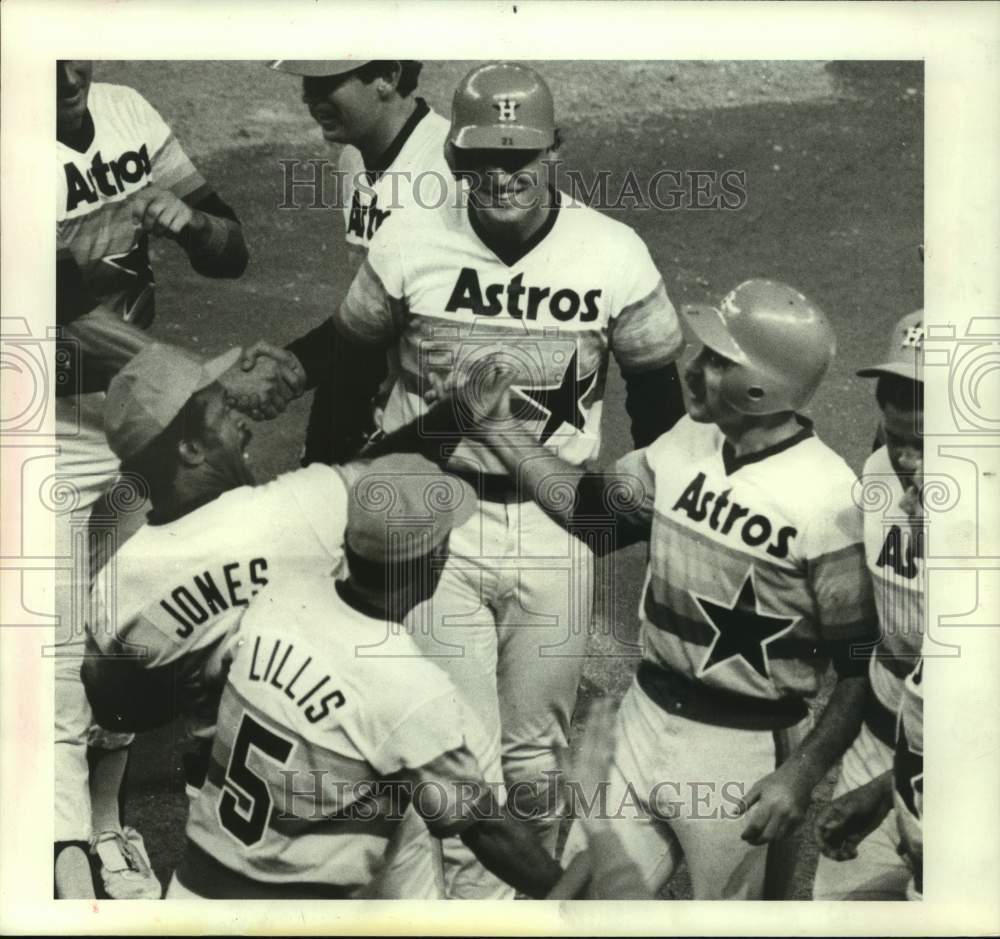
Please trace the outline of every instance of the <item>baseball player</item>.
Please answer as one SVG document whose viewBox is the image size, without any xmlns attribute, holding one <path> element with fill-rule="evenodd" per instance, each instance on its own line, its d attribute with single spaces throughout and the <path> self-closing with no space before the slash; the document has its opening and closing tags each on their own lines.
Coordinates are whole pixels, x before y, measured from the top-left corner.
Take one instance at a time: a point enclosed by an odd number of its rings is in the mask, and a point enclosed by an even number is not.
<svg viewBox="0 0 1000 939">
<path fill-rule="evenodd" d="M 562 871 L 525 828 L 499 810 L 481 775 L 481 755 L 468 735 L 475 718 L 455 707 L 456 693 L 444 672 L 422 655 L 405 632 L 387 627 L 435 590 L 447 553 L 449 528 L 475 510 L 472 490 L 453 477 L 416 473 L 412 456 L 377 474 L 376 491 L 366 490 L 362 481 L 351 493 L 345 551 L 349 574 L 343 581 L 313 575 L 274 584 L 255 599 L 241 619 L 238 644 L 223 695 L 208 777 L 190 811 L 185 853 L 168 891 L 168 898 L 262 899 L 365 898 L 385 861 L 391 835 L 409 801 L 437 837 L 458 835 L 493 872 L 532 897 L 544 897 Z M 379 642 L 383 656 L 359 653 Z M 392 499 L 385 498 L 386 472 L 390 473 Z M 395 520 L 408 520 L 402 533 Z"/>
<path fill-rule="evenodd" d="M 275 60 L 270 67 L 302 78 L 302 99 L 328 142 L 341 145 L 336 190 L 344 215 L 350 272 L 356 271 L 381 225 L 391 218 L 396 224 L 425 207 L 439 205 L 449 198 L 452 177 L 442 154 L 449 123 L 415 93 L 422 63 L 415 61 L 312 61 Z M 384 352 L 356 344 L 337 334 L 330 318 L 287 346 L 302 364 L 309 388 L 315 388 L 306 437 L 303 462 L 342 462 L 354 455 L 372 430 L 372 400 L 387 374 Z"/>
<path fill-rule="evenodd" d="M 126 760 L 125 741 L 90 730 L 91 742 L 102 744 L 93 753 L 93 806 L 88 791 L 87 753 L 89 713 L 78 675 L 83 628 L 79 611 L 85 608 L 91 562 L 84 530 L 93 505 L 115 477 L 118 462 L 105 443 L 102 425 L 103 391 L 111 374 L 148 341 L 142 330 L 152 320 L 154 280 L 148 257 L 149 235 L 175 240 L 186 253 L 194 270 L 211 277 L 239 277 L 248 260 L 239 220 L 194 167 L 161 117 L 138 93 L 128 87 L 91 82 L 92 62 L 63 60 L 57 64 L 57 195 L 56 318 L 65 338 L 58 361 L 56 416 L 59 475 L 75 487 L 72 508 L 57 516 L 57 553 L 72 558 L 76 569 L 60 571 L 56 585 L 57 642 L 56 767 L 56 888 L 58 896 L 93 896 L 87 854 L 92 840 L 102 856 L 105 889 L 112 897 L 128 897 L 160 890 L 144 861 L 141 840 L 133 831 L 123 831 L 118 815 L 118 791 Z"/>
<path fill-rule="evenodd" d="M 811 398 L 834 354 L 834 336 L 822 311 L 794 289 L 772 281 L 752 280 L 738 285 L 717 307 L 686 306 L 682 318 L 702 347 L 687 369 L 688 416 L 649 446 L 623 457 L 608 472 L 579 474 L 568 462 L 544 450 L 510 418 L 511 402 L 501 388 L 511 379 L 485 380 L 462 394 L 492 418 L 482 424 L 493 451 L 555 519 L 584 536 L 595 524 L 614 523 L 619 544 L 648 539 L 650 555 L 640 614 L 645 655 L 619 712 L 608 805 L 627 807 L 611 821 L 652 892 L 671 877 L 682 854 L 687 860 L 695 899 L 764 898 L 769 850 L 803 819 L 813 789 L 850 743 L 859 727 L 865 692 L 864 663 L 852 646 L 873 635 L 875 615 L 864 565 L 860 514 L 851 497 L 855 478 L 845 463 L 815 436 L 811 423 L 797 413 Z M 832 659 L 838 679 L 828 703 L 811 730 L 809 709 Z M 579 825 L 573 825 L 566 848 L 567 857 L 583 846 Z"/>
<path fill-rule="evenodd" d="M 859 797 L 847 795 L 891 772 L 898 714 L 905 680 L 918 661 L 924 628 L 924 534 L 921 504 L 923 396 L 922 367 L 923 311 L 905 315 L 893 329 L 886 358 L 881 364 L 859 370 L 858 376 L 877 378 L 876 397 L 882 414 L 881 435 L 886 442 L 866 460 L 861 484 L 886 495 L 879 509 L 864 512 L 865 554 L 879 616 L 880 639 L 868 666 L 869 685 L 863 725 L 842 762 L 832 802 L 819 814 L 815 828 L 821 852 L 813 890 L 815 899 L 904 899 L 912 873 L 898 852 L 900 841 L 895 818 L 888 816 L 861 843 L 844 848 L 845 826 Z M 873 785 L 866 792 L 883 791 L 886 810 L 890 803 L 888 786 Z"/>
<path fill-rule="evenodd" d="M 358 463 L 336 468 L 317 463 L 256 487 L 248 456 L 251 434 L 245 418 L 231 407 L 218 380 L 241 355 L 237 348 L 207 363 L 179 349 L 156 343 L 144 348 L 112 379 L 104 412 L 108 442 L 126 474 L 148 486 L 151 506 L 148 523 L 135 532 L 96 575 L 88 634 L 92 654 L 83 661 L 83 677 L 96 719 L 110 730 L 139 731 L 161 726 L 183 713 L 198 749 L 184 758 L 190 792 L 203 784 L 221 687 L 240 613 L 265 584 L 291 582 L 310 572 L 328 573 L 339 568 L 346 520 L 347 483 L 358 471 Z M 431 856 L 428 837 L 407 858 L 406 878 L 382 882 L 414 899 L 440 897 L 440 861 Z M 397 443 L 405 450 L 408 427 L 380 442 L 389 452 Z M 391 465 L 407 457 L 392 456 Z"/>
<path fill-rule="evenodd" d="M 551 93 L 540 74 L 522 64 L 494 63 L 472 69 L 455 92 L 446 150 L 449 164 L 463 182 L 463 199 L 409 216 L 405 225 L 383 225 L 337 314 L 336 327 L 354 342 L 389 349 L 391 385 L 380 426 L 387 433 L 423 415 L 433 380 L 452 380 L 500 360 L 512 362 L 519 405 L 537 440 L 577 465 L 598 452 L 604 385 L 611 351 L 625 376 L 636 443 L 650 442 L 683 410 L 673 362 L 682 347 L 681 331 L 662 278 L 637 233 L 548 186 L 547 170 L 559 141 Z M 446 467 L 470 480 L 480 497 L 480 513 L 452 534 L 452 558 L 432 601 L 414 610 L 406 623 L 425 652 L 435 657 L 476 710 L 492 739 L 486 778 L 498 782 L 502 776 L 517 795 L 519 812 L 532 816 L 553 851 L 560 813 L 555 752 L 565 744 L 586 646 L 592 607 L 592 555 L 519 494 L 501 461 L 473 440 L 462 440 Z M 445 845 L 448 895 L 464 899 L 510 895 L 452 840 Z"/>
</svg>

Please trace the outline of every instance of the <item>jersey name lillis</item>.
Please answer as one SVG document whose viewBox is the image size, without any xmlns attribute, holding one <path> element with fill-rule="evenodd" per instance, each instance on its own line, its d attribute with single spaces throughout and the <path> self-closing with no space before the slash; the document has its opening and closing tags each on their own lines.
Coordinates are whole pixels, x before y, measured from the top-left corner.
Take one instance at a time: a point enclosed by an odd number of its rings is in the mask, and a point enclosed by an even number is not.
<svg viewBox="0 0 1000 939">
<path fill-rule="evenodd" d="M 188 817 L 187 836 L 221 866 L 256 881 L 287 884 L 321 883 L 351 891 L 365 887 L 378 874 L 387 844 L 406 804 L 395 803 L 381 784 L 389 775 L 420 767 L 444 754 L 464 748 L 464 736 L 450 681 L 436 665 L 420 655 L 408 634 L 387 632 L 385 621 L 366 618 L 342 601 L 331 578 L 304 577 L 293 584 L 274 585 L 254 601 L 242 620 L 238 647 L 223 694 L 207 780 Z M 359 655 L 357 649 L 381 642 L 383 655 Z M 212 884 L 191 885 L 212 896 Z"/>
<path fill-rule="evenodd" d="M 724 452 L 724 436 L 714 424 L 699 424 L 686 417 L 649 447 L 620 460 L 615 469 L 633 475 L 653 497 L 646 511 L 651 517 L 650 558 L 640 612 L 645 657 L 712 686 L 767 699 L 814 696 L 834 650 L 871 635 L 874 616 L 869 582 L 864 570 L 860 513 L 851 498 L 855 477 L 845 463 L 813 434 L 807 422 L 795 437 L 743 463 Z"/>
<path fill-rule="evenodd" d="M 514 371 L 515 409 L 542 442 L 573 463 L 580 463 L 597 453 L 609 347 L 624 372 L 637 372 L 675 358 L 682 344 L 681 331 L 661 277 L 644 243 L 633 230 L 560 193 L 560 208 L 551 229 L 519 259 L 508 265 L 487 248 L 472 226 L 467 209 L 457 205 L 414 214 L 405 225 L 387 225 L 376 239 L 338 314 L 338 325 L 364 342 L 394 341 L 391 358 L 394 383 L 384 409 L 383 430 L 390 432 L 427 410 L 422 396 L 431 373 L 453 378 L 502 361 Z M 473 441 L 463 440 L 455 457 L 493 473 L 504 472 L 496 457 Z"/>
</svg>

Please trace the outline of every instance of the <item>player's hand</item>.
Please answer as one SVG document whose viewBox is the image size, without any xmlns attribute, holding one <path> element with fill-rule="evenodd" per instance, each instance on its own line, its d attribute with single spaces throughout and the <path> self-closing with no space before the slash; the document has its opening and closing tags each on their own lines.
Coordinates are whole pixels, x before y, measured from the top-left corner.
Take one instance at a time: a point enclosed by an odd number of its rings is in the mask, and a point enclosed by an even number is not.
<svg viewBox="0 0 1000 939">
<path fill-rule="evenodd" d="M 296 367 L 301 368 L 293 355 L 263 342 L 256 344 L 246 351 L 240 361 L 219 379 L 226 391 L 230 404 L 246 413 L 255 420 L 272 419 L 283 413 L 290 401 L 299 396 L 305 380 L 304 373 L 300 376 L 295 373 Z M 283 357 L 288 356 L 295 360 L 295 366 Z"/>
<path fill-rule="evenodd" d="M 603 804 L 604 800 L 596 798 L 601 789 L 607 786 L 614 747 L 614 730 L 616 722 L 617 707 L 611 698 L 601 698 L 591 703 L 576 751 L 567 748 L 560 753 L 560 765 L 566 779 L 578 784 L 586 802 L 595 808 Z M 588 837 L 593 837 L 609 826 L 609 820 L 601 817 L 599 812 L 583 812 L 579 819 Z"/>
<path fill-rule="evenodd" d="M 510 389 L 515 378 L 515 371 L 509 364 L 501 362 L 477 369 L 471 374 L 466 374 L 457 380 L 450 376 L 445 380 L 434 374 L 430 376 L 431 388 L 425 397 L 435 401 L 450 397 L 454 400 L 466 422 L 471 421 L 473 425 L 478 427 L 488 423 L 499 423 L 511 418 Z"/>
<path fill-rule="evenodd" d="M 267 341 L 260 340 L 244 350 L 240 365 L 244 371 L 252 371 L 257 361 L 263 357 L 273 360 L 277 368 L 282 384 L 282 390 L 287 400 L 293 400 L 304 393 L 306 382 L 305 371 L 296 355 L 288 350 L 278 347 Z"/>
<path fill-rule="evenodd" d="M 820 851 L 826 856 L 838 862 L 857 857 L 857 846 L 880 825 L 891 807 L 891 788 L 888 782 L 888 776 L 884 775 L 833 800 L 822 809 L 816 820 L 815 839 Z"/>
<path fill-rule="evenodd" d="M 153 185 L 149 185 L 128 198 L 133 224 L 143 229 L 146 233 L 161 237 L 177 238 L 185 228 L 195 220 L 195 212 L 186 203 L 172 192 Z"/>
<path fill-rule="evenodd" d="M 786 762 L 776 770 L 756 782 L 744 797 L 737 817 L 744 815 L 748 821 L 741 835 L 743 840 L 755 846 L 767 844 L 790 833 L 804 818 L 811 800 L 811 794 L 815 784 L 812 778 L 791 762 Z"/>
</svg>

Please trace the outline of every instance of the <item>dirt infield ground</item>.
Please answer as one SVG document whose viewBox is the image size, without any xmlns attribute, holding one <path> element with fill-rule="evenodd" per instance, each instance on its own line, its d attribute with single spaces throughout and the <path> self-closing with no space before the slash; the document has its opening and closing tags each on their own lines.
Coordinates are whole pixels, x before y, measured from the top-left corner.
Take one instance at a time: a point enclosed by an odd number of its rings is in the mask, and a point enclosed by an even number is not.
<svg viewBox="0 0 1000 939">
<path fill-rule="evenodd" d="M 858 470 L 871 443 L 876 414 L 869 384 L 853 377 L 854 369 L 880 355 L 893 320 L 922 304 L 922 272 L 917 249 L 922 240 L 923 77 L 919 63 L 852 63 L 558 62 L 538 65 L 552 85 L 565 138 L 564 165 L 589 177 L 602 169 L 620 181 L 630 169 L 642 181 L 660 170 L 745 170 L 747 201 L 739 211 L 637 209 L 633 200 L 614 211 L 645 238 L 676 304 L 717 297 L 747 276 L 766 276 L 789 282 L 811 296 L 830 314 L 838 334 L 839 358 L 809 410 L 820 434 Z M 212 354 L 259 337 L 285 342 L 328 315 L 345 290 L 340 210 L 281 210 L 284 176 L 278 160 L 336 159 L 301 106 L 296 80 L 248 62 L 99 63 L 94 78 L 132 85 L 156 105 L 205 174 L 242 217 L 251 248 L 252 266 L 238 283 L 213 283 L 194 275 L 171 245 L 159 246 L 154 260 L 159 288 L 157 335 Z M 166 879 L 177 859 L 185 808 L 175 728 L 138 741 L 131 773 L 129 820 L 143 831 L 158 873 Z M 641 583 L 643 552 L 636 548 L 615 559 L 605 614 L 595 626 L 582 697 L 623 693 L 635 664 L 635 609 Z M 255 462 L 262 477 L 296 465 L 309 401 L 302 400 L 283 419 L 256 428 Z M 609 382 L 603 463 L 629 449 L 621 383 L 616 373 Z M 420 87 L 433 106 L 446 113 L 450 90 L 471 63 L 427 62 Z M 796 896 L 808 897 L 815 855 L 805 843 Z M 682 880 L 671 887 L 672 896 L 690 896 Z"/>
</svg>

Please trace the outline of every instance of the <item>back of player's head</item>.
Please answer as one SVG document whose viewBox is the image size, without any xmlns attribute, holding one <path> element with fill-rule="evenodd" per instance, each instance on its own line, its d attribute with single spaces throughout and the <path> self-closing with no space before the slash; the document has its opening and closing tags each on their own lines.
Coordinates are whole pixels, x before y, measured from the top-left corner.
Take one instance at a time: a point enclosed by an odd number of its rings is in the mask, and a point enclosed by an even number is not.
<svg viewBox="0 0 1000 939">
<path fill-rule="evenodd" d="M 353 480 L 350 490 L 345 550 L 352 579 L 365 590 L 390 592 L 432 588 L 427 579 L 434 560 L 446 555 L 450 530 L 466 521 L 473 514 L 476 504 L 475 495 L 468 483 L 442 471 L 430 461 L 413 454 L 391 454 L 366 463 Z"/>
</svg>

